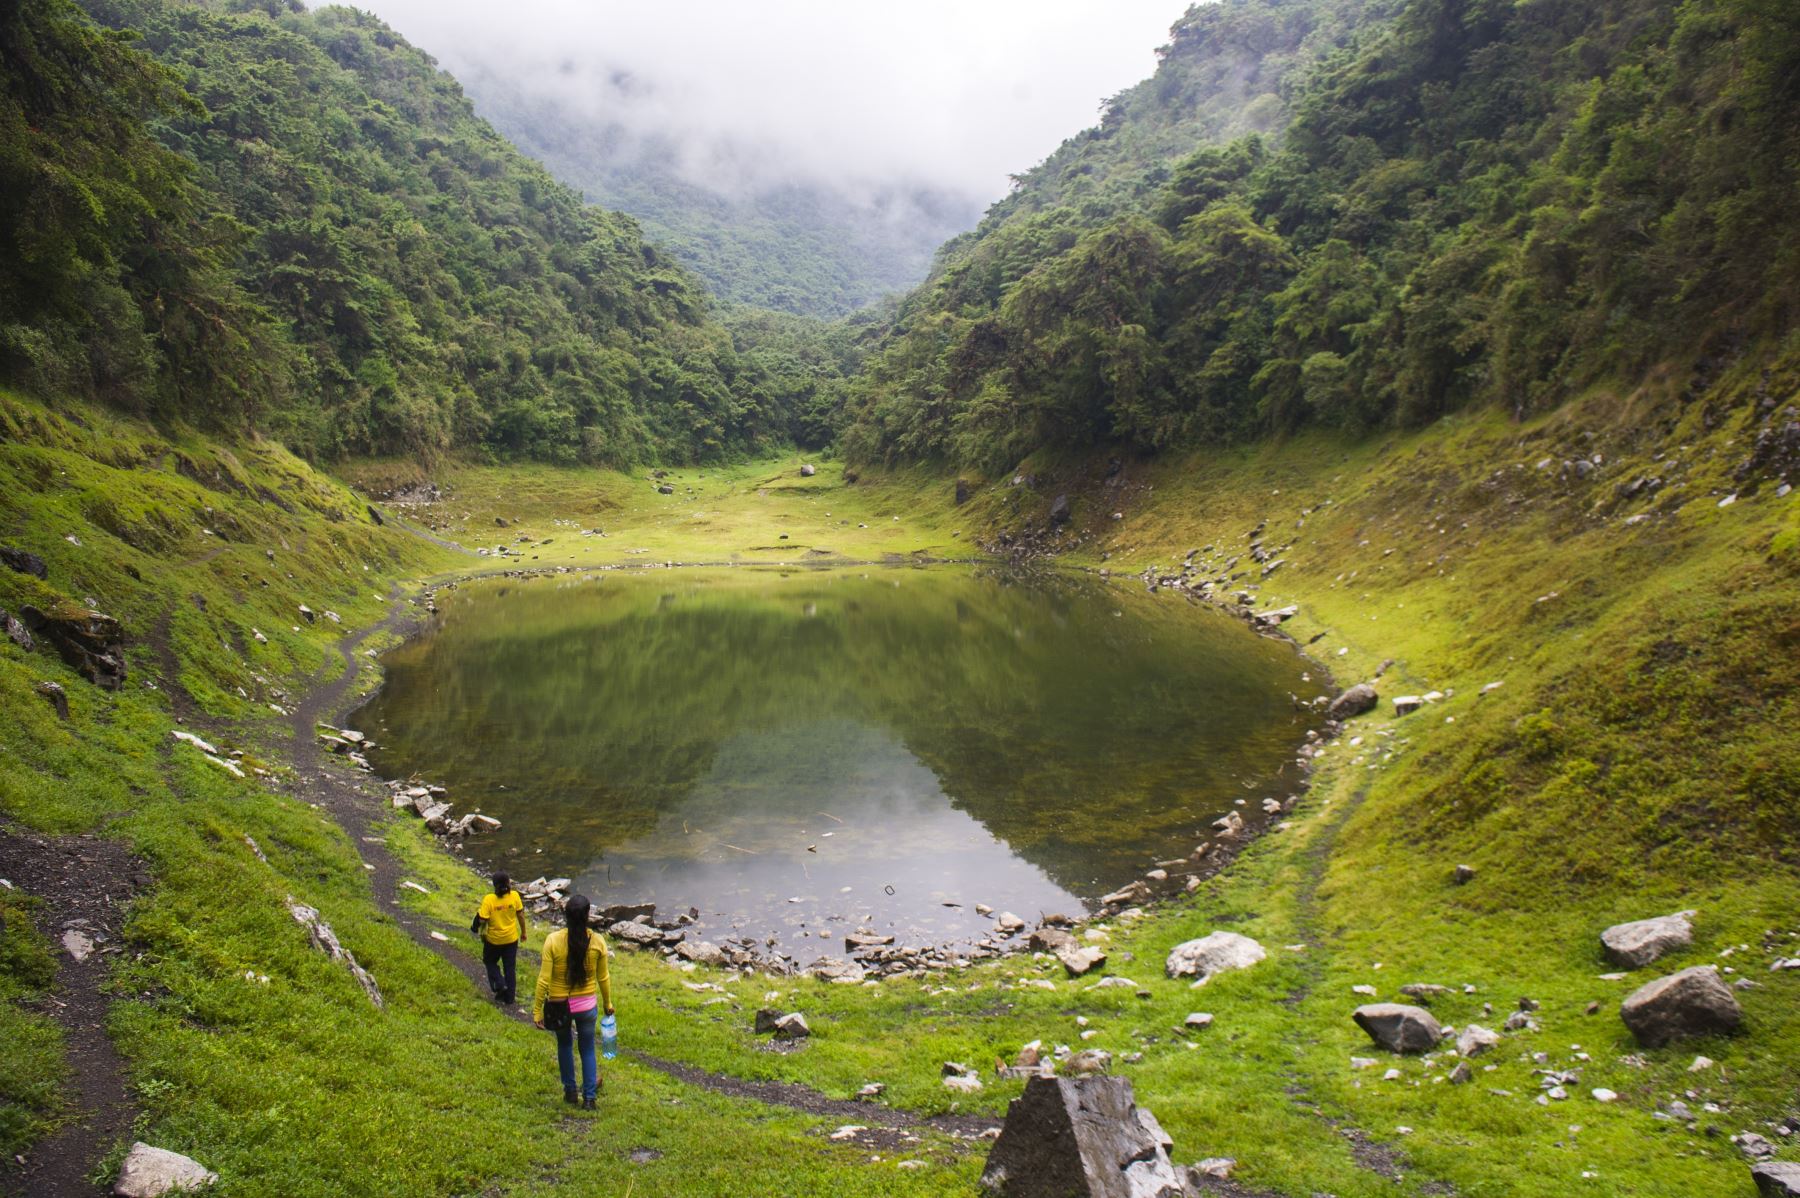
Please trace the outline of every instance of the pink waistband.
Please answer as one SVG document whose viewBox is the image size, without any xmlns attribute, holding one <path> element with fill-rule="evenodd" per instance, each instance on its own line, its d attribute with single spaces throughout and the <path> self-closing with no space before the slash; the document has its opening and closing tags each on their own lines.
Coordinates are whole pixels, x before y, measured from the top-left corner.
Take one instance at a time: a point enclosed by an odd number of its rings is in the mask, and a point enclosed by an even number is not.
<svg viewBox="0 0 1800 1198">
<path fill-rule="evenodd" d="M 597 995 L 589 995 L 577 996 L 569 998 L 569 1008 L 572 1014 L 577 1013 L 582 1013 L 596 1009 L 597 1005 Z"/>
</svg>

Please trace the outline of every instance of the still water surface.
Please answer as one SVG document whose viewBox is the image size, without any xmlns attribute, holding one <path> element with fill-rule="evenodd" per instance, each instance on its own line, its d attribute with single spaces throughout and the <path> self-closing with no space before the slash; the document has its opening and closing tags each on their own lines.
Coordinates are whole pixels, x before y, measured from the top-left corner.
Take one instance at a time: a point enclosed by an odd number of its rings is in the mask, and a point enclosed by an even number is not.
<svg viewBox="0 0 1800 1198">
<path fill-rule="evenodd" d="M 381 772 L 445 783 L 458 812 L 480 809 L 505 823 L 473 851 L 519 878 L 568 876 L 597 903 L 655 901 L 667 912 L 699 907 L 705 936 L 752 935 L 805 962 L 843 949 L 844 932 L 868 924 L 908 945 L 974 940 L 992 928 L 975 903 L 1025 916 L 1076 911 L 1165 858 L 1185 857 L 1224 810 L 1292 790 L 1291 760 L 1309 722 L 1297 703 L 1321 693 L 1300 656 L 1222 616 L 1127 584 L 1059 573 L 934 566 L 930 568 L 614 572 L 475 582 L 439 595 L 440 615 L 430 631 L 383 657 L 387 683 L 354 722 L 379 744 L 371 757 Z"/>
</svg>

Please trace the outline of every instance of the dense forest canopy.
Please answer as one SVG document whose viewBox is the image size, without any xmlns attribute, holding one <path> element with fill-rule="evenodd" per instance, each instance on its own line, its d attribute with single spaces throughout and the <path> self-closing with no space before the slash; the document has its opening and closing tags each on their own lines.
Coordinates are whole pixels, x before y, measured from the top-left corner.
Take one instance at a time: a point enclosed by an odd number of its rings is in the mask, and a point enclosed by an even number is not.
<svg viewBox="0 0 1800 1198">
<path fill-rule="evenodd" d="M 1521 413 L 1542 409 L 1598 377 L 1641 371 L 1665 356 L 1716 352 L 1792 329 L 1800 273 L 1800 7 L 1775 0 L 1535 0 L 1406 0 L 1348 27 L 1352 5 L 1230 0 L 1189 10 L 1153 79 L 1119 98 L 1098 130 L 1068 142 L 970 237 L 947 248 L 934 279 L 906 303 L 889 343 L 855 384 L 845 448 L 863 458 L 941 458 L 998 469 L 1038 447 L 1116 444 L 1143 451 L 1204 445 L 1317 423 L 1359 428 L 1424 421 L 1468 403 L 1495 402 Z M 1193 111 L 1195 77 L 1228 81 L 1239 99 L 1263 85 L 1239 64 L 1287 63 L 1234 118 L 1243 136 L 1203 142 L 1165 171 L 1170 114 Z"/>
<path fill-rule="evenodd" d="M 588 206 L 478 119 L 456 83 L 380 21 L 349 8 L 307 11 L 295 0 L 83 0 L 14 0 L 0 6 L 0 380 L 44 394 L 85 393 L 152 416 L 262 429 L 315 456 L 472 451 L 565 462 L 700 460 L 835 442 L 855 460 L 934 459 L 998 470 L 1045 446 L 1185 450 L 1316 424 L 1356 429 L 1420 423 L 1469 403 L 1539 411 L 1594 380 L 1637 373 L 1669 357 L 1721 356 L 1790 333 L 1800 298 L 1800 6 L 1777 0 L 1221 0 L 1191 8 L 1174 27 L 1154 77 L 1107 101 L 1100 126 L 1068 140 L 967 234 L 944 245 L 929 280 L 901 302 L 831 325 L 790 315 L 713 309 L 703 284 L 624 216 Z"/>
<path fill-rule="evenodd" d="M 742 372 L 727 331 L 710 317 L 706 289 L 623 216 L 587 206 L 478 119 L 454 82 L 384 25 L 350 8 L 305 11 L 297 2 L 90 0 L 88 19 L 64 0 L 21 0 L 5 20 L 6 110 L 1 130 L 8 243 L 0 267 L 0 348 L 7 377 L 39 391 L 99 394 L 136 411 L 259 427 L 314 455 L 404 453 L 427 458 L 456 446 L 568 462 L 711 458 L 789 442 L 791 435 L 756 364 Z"/>
</svg>

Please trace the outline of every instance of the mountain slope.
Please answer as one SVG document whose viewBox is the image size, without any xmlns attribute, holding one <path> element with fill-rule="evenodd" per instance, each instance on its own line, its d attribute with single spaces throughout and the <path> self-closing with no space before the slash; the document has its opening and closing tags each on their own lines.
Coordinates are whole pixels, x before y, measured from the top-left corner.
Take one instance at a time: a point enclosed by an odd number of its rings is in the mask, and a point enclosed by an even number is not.
<svg viewBox="0 0 1800 1198">
<path fill-rule="evenodd" d="M 384 25 L 354 10 L 271 3 L 92 0 L 87 9 L 116 35 L 93 29 L 63 0 L 24 0 L 4 26 L 10 105 L 0 131 L 9 171 L 9 234 L 45 230 L 10 249 L 11 278 L 62 281 L 0 290 L 0 349 L 8 377 L 42 392 L 82 391 L 140 411 L 259 427 L 311 456 L 396 452 L 429 458 L 455 447 L 572 462 L 713 458 L 786 438 L 783 413 L 736 399 L 731 338 L 708 318 L 705 289 L 674 260 L 647 243 L 631 219 L 587 206 L 478 119 L 454 82 Z"/>
<path fill-rule="evenodd" d="M 1410 0 L 1357 25 L 1350 44 L 1288 73 L 1290 121 L 1278 141 L 1252 134 L 1223 145 L 1202 141 L 1155 189 L 1133 145 L 1156 146 L 1187 103 L 1175 54 L 1121 105 L 1115 127 L 1088 140 L 1106 151 L 1087 179 L 1088 143 L 1073 142 L 1033 175 L 1024 196 L 946 252 L 938 276 L 907 300 L 889 345 L 860 381 L 845 446 L 857 458 L 941 457 L 996 471 L 1038 447 L 1104 444 L 1149 451 L 1228 442 L 1314 423 L 1356 428 L 1419 423 L 1471 403 L 1499 402 L 1517 413 L 1538 410 L 1615 371 L 1632 376 L 1667 355 L 1724 360 L 1747 345 L 1788 335 L 1799 307 L 1800 13 L 1756 0 L 1623 0 L 1599 6 L 1556 0 L 1526 6 Z M 1256 15 L 1278 24 L 1298 10 L 1277 0 L 1246 0 L 1227 9 L 1198 9 L 1189 20 Z M 1228 71 L 1212 95 L 1233 98 L 1243 90 Z M 1314 20 L 1344 11 L 1318 3 Z"/>
<path fill-rule="evenodd" d="M 926 275 L 939 244 L 974 225 L 980 211 L 974 201 L 931 189 L 891 187 L 869 194 L 850 194 L 826 183 L 799 181 L 773 187 L 748 181 L 711 183 L 682 164 L 682 147 L 664 138 L 633 138 L 620 124 L 549 96 L 530 94 L 520 82 L 467 66 L 458 73 L 482 113 L 515 144 L 598 204 L 632 214 L 653 240 L 698 273 L 723 301 L 818 317 L 840 316 L 918 284 Z"/>
</svg>

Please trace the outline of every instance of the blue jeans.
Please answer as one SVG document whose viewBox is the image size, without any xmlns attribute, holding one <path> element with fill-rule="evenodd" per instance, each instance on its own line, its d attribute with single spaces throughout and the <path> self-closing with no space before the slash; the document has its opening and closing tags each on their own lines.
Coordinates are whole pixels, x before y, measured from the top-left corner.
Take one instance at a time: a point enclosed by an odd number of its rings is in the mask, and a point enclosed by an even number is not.
<svg viewBox="0 0 1800 1198">
<path fill-rule="evenodd" d="M 597 1008 L 572 1014 L 570 1025 L 556 1031 L 559 1069 L 564 1091 L 576 1089 L 574 1053 L 575 1041 L 579 1041 L 582 1071 L 581 1098 L 588 1100 L 595 1099 L 598 1088 L 598 1071 L 595 1050 L 595 1035 L 599 1012 Z"/>
</svg>

